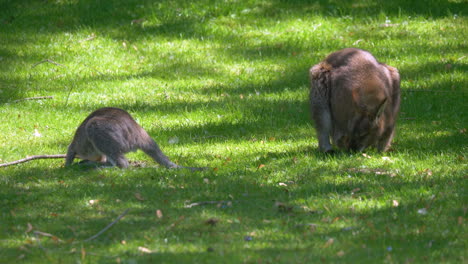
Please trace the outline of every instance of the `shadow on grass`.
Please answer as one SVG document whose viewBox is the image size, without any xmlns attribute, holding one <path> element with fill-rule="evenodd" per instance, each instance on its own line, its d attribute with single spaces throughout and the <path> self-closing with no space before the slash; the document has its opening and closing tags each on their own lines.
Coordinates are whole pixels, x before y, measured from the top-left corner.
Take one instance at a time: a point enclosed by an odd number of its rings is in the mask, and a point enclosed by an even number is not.
<svg viewBox="0 0 468 264">
<path fill-rule="evenodd" d="M 241 178 L 233 178 L 230 173 L 216 172 L 197 173 L 160 169 L 146 169 L 132 170 L 132 174 L 120 169 L 85 171 L 79 174 L 77 169 L 46 169 L 32 167 L 9 170 L 8 177 L 2 179 L 4 187 L 0 193 L 0 203 L 5 213 L 3 219 L 3 239 L 14 239 L 26 244 L 28 249 L 41 251 L 41 247 L 52 253 L 56 250 L 70 251 L 74 248 L 84 247 L 91 253 L 107 248 L 122 258 L 182 260 L 199 255 L 203 257 L 219 254 L 241 258 L 236 249 L 253 246 L 244 253 L 264 258 L 291 257 L 292 252 L 300 259 L 323 255 L 329 246 L 336 252 L 344 248 L 347 255 L 366 256 L 371 259 L 382 256 L 389 246 L 399 253 L 395 257 L 413 256 L 419 259 L 427 255 L 427 251 L 421 248 L 421 243 L 430 247 L 430 251 L 444 252 L 449 247 L 464 248 L 459 242 L 462 226 L 454 224 L 457 218 L 463 211 L 461 200 L 464 194 L 463 186 L 455 184 L 462 181 L 463 175 L 436 175 L 407 181 L 400 178 L 381 175 L 356 174 L 354 182 L 332 183 L 322 178 L 327 177 L 338 177 L 331 171 L 302 169 L 312 178 L 305 183 L 282 186 L 260 184 L 258 177 L 265 176 L 262 172 L 248 172 Z M 115 247 L 123 240 L 150 248 L 159 247 L 165 238 L 172 247 L 185 243 L 208 251 L 189 254 L 183 247 L 177 250 L 180 254 L 175 255 L 167 251 L 145 255 L 139 254 L 136 248 L 125 248 L 115 251 Z M 40 237 L 41 242 L 26 242 L 32 234 L 26 232 L 25 223 L 31 223 L 34 229 L 53 234 L 63 241 Z M 80 241 L 97 233 L 127 208 L 131 208 L 129 213 L 114 226 L 96 239 L 86 244 Z M 18 248 L 11 247 L 2 249 L 2 258 L 9 260 L 16 258 L 22 251 Z M 229 200 L 232 204 L 208 204 L 184 208 L 188 204 L 195 202 Z M 367 209 L 354 208 L 353 201 L 370 201 Z M 343 204 L 337 204 L 332 201 L 333 197 L 341 197 Z M 335 245 L 325 246 L 330 237 L 337 241 Z M 353 245 L 339 244 L 350 240 L 362 242 Z M 401 205 L 394 207 L 390 205 L 392 199 L 397 199 Z M 389 206 L 373 205 L 377 201 L 387 201 Z M 290 234 L 299 237 L 297 243 L 291 243 Z M 212 217 L 220 221 L 212 225 L 206 222 Z M 163 211 L 163 217 L 159 218 L 154 214 L 157 209 Z M 427 214 L 417 213 L 420 208 L 426 208 Z M 81 257 L 70 253 L 70 258 Z M 245 241 L 247 236 L 252 237 L 251 241 Z M 89 258 L 101 258 L 90 254 Z M 263 247 L 265 243 L 274 247 Z M 139 241 L 146 236 L 146 241 Z"/>
</svg>

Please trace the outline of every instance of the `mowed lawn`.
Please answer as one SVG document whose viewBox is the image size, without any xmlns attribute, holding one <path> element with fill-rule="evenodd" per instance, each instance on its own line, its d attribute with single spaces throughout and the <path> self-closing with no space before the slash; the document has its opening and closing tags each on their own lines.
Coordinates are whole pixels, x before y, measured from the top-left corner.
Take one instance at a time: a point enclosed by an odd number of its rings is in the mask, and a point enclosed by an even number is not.
<svg viewBox="0 0 468 264">
<path fill-rule="evenodd" d="M 260 1 L 234 0 L 217 1 L 83 0 L 0 0 L 0 164 L 37 154 L 64 154 L 79 123 L 93 110 L 107 106 L 123 108 L 133 115 L 175 163 L 188 166 L 210 166 L 208 171 L 170 170 L 161 167 L 142 152 L 130 153 L 131 169 L 95 168 L 77 165 L 65 169 L 63 159 L 33 161 L 0 169 L 0 263 L 467 263 L 468 92 L 467 63 L 468 2 L 464 0 L 395 1 L 373 0 Z M 310 117 L 308 98 L 309 86 L 308 69 L 330 53 L 347 46 L 369 50 L 379 60 L 399 69 L 402 81 L 401 109 L 392 151 L 383 154 L 370 149 L 363 153 L 338 152 L 334 155 L 321 154 Z"/>
</svg>

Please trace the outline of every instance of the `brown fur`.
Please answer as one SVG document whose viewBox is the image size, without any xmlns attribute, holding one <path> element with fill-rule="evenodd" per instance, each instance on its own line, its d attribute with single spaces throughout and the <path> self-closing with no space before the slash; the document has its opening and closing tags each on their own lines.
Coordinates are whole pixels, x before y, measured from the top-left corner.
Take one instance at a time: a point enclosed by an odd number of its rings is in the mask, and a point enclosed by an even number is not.
<svg viewBox="0 0 468 264">
<path fill-rule="evenodd" d="M 168 157 L 164 155 L 157 144 L 139 124 L 132 118 L 130 114 L 121 109 L 108 107 L 99 109 L 90 114 L 81 124 L 78 128 L 72 141 L 68 148 L 65 166 L 70 166 L 76 156 L 84 160 L 99 162 L 103 163 L 107 162 L 113 166 L 117 166 L 121 168 L 126 168 L 129 164 L 124 154 L 133 151 L 140 149 L 150 156 L 158 163 L 168 168 L 188 168 L 193 170 L 204 169 L 200 168 L 184 167 L 171 162 Z"/>
<path fill-rule="evenodd" d="M 311 90 L 310 97 L 312 118 L 314 119 L 319 143 L 319 149 L 324 152 L 333 151 L 330 142 L 331 136 L 333 144 L 340 148 L 352 150 L 361 151 L 369 147 L 375 147 L 380 151 L 387 151 L 394 135 L 395 124 L 399 110 L 400 100 L 400 77 L 397 69 L 378 62 L 368 51 L 352 48 L 348 48 L 330 54 L 325 60 L 310 69 Z"/>
</svg>

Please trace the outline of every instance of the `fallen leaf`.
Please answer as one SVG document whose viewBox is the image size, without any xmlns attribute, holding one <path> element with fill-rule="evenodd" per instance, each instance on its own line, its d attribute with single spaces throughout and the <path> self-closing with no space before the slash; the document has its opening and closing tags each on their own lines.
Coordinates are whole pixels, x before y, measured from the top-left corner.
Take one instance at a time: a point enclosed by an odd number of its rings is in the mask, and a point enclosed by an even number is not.
<svg viewBox="0 0 468 264">
<path fill-rule="evenodd" d="M 306 224 L 308 225 L 311 232 L 315 232 L 317 227 L 317 224 L 309 223 L 310 224 Z"/>
<path fill-rule="evenodd" d="M 138 249 L 138 251 L 144 253 L 149 254 L 154 252 L 149 249 L 144 247 L 139 246 Z"/>
<path fill-rule="evenodd" d="M 131 21 L 131 24 L 141 24 L 146 20 L 143 18 L 139 19 L 135 19 Z"/>
<path fill-rule="evenodd" d="M 184 220 L 185 218 L 186 217 L 182 215 L 180 216 L 179 216 L 178 220 L 177 220 L 168 227 L 167 229 L 170 229 L 174 227 Z"/>
<path fill-rule="evenodd" d="M 329 238 L 331 239 L 328 239 L 326 243 L 324 244 L 323 248 L 327 248 L 333 244 L 334 243 L 334 239 L 333 238 Z"/>
<path fill-rule="evenodd" d="M 291 206 L 281 202 L 275 202 L 275 207 L 277 207 L 280 212 L 291 212 L 293 210 L 293 206 Z"/>
<path fill-rule="evenodd" d="M 140 201 L 144 201 L 145 200 L 140 193 L 135 193 L 135 195 L 134 195 L 136 199 Z"/>
<path fill-rule="evenodd" d="M 424 171 L 428 176 L 432 176 L 433 173 L 432 172 L 430 169 L 425 169 Z"/>
<path fill-rule="evenodd" d="M 169 145 L 170 144 L 177 144 L 179 142 L 179 138 L 176 136 L 172 137 L 168 140 Z"/>
<path fill-rule="evenodd" d="M 41 137 L 42 136 L 37 129 L 34 129 L 34 134 L 32 134 L 36 137 Z"/>
<path fill-rule="evenodd" d="M 98 204 L 100 200 L 90 200 L 88 201 L 89 205 L 94 205 Z"/>
<path fill-rule="evenodd" d="M 417 210 L 418 214 L 425 215 L 428 213 L 426 208 L 422 208 Z"/>
<path fill-rule="evenodd" d="M 82 247 L 81 250 L 81 259 L 84 260 L 86 256 L 86 251 L 84 247 Z"/>
<path fill-rule="evenodd" d="M 156 214 L 157 218 L 161 219 L 163 216 L 162 211 L 158 209 L 157 211 L 156 209 Z"/>
<path fill-rule="evenodd" d="M 464 219 L 462 216 L 459 216 L 458 219 L 458 225 L 463 225 Z"/>
<path fill-rule="evenodd" d="M 462 128 L 464 129 L 460 129 L 459 131 L 461 134 L 465 134 L 467 130 L 466 128 Z"/>
<path fill-rule="evenodd" d="M 126 245 L 128 243 L 124 240 L 123 239 L 120 243 L 123 245 Z"/>
<path fill-rule="evenodd" d="M 257 169 L 261 169 L 262 168 L 266 166 L 264 164 L 260 164 Z"/>
<path fill-rule="evenodd" d="M 337 251 L 337 256 L 340 257 L 344 256 L 345 254 L 346 253 L 342 250 L 341 249 L 338 253 Z"/>
<path fill-rule="evenodd" d="M 391 162 L 393 163 L 393 159 L 392 161 L 389 157 L 384 156 L 383 158 L 382 156 L 382 160 L 386 161 Z"/>
<path fill-rule="evenodd" d="M 362 156 L 369 159 L 371 158 L 371 156 L 365 153 L 362 153 Z"/>
<path fill-rule="evenodd" d="M 205 224 L 212 226 L 215 226 L 219 221 L 219 219 L 213 218 L 209 218 L 209 219 L 205 221 Z"/>
</svg>

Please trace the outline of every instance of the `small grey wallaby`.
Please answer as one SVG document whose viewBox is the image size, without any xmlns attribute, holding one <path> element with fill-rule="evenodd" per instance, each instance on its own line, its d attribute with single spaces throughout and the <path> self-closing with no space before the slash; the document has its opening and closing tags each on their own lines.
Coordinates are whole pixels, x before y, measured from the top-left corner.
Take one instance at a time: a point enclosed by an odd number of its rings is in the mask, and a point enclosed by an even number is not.
<svg viewBox="0 0 468 264">
<path fill-rule="evenodd" d="M 91 113 L 81 124 L 78 128 L 71 143 L 68 148 L 65 166 L 71 165 L 75 157 L 77 157 L 83 160 L 106 163 L 123 168 L 127 168 L 129 163 L 124 154 L 133 151 L 141 149 L 158 163 L 168 168 L 185 168 L 193 170 L 203 170 L 208 168 L 189 167 L 181 166 L 174 163 L 162 152 L 158 145 L 148 134 L 132 117 L 129 113 L 124 110 L 117 108 L 108 107 L 101 108 Z"/>
</svg>

